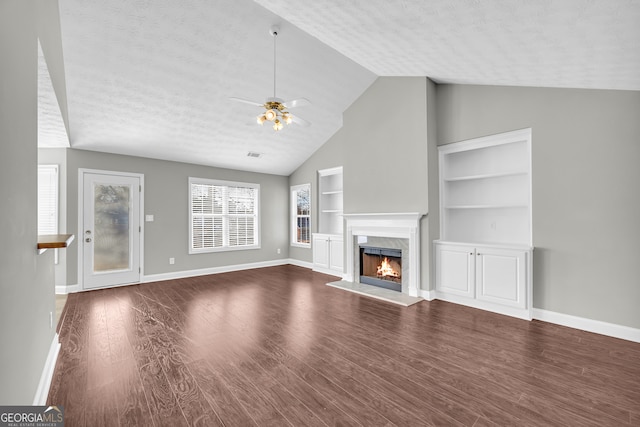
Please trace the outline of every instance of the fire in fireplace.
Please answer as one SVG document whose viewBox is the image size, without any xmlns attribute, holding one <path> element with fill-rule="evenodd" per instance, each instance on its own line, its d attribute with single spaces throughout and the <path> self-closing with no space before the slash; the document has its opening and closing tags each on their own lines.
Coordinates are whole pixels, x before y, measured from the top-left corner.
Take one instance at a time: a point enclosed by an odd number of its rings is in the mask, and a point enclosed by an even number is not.
<svg viewBox="0 0 640 427">
<path fill-rule="evenodd" d="M 360 246 L 360 283 L 372 285 L 386 288 L 401 292 L 402 290 L 402 251 L 398 249 L 371 247 Z"/>
</svg>

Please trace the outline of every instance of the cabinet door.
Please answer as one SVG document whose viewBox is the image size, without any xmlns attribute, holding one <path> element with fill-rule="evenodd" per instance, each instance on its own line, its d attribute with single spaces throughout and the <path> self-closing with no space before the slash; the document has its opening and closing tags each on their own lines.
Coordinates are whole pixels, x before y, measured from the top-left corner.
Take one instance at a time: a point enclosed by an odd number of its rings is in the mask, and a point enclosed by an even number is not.
<svg viewBox="0 0 640 427">
<path fill-rule="evenodd" d="M 474 298 L 474 269 L 475 257 L 473 248 L 464 246 L 446 245 L 436 245 L 436 290 L 443 292 Z"/>
<path fill-rule="evenodd" d="M 339 238 L 332 237 L 329 242 L 329 260 L 330 264 L 329 268 L 338 272 L 343 273 L 343 239 Z"/>
<path fill-rule="evenodd" d="M 313 261 L 314 265 L 320 267 L 325 268 L 329 268 L 329 238 L 325 236 L 313 236 Z"/>
<path fill-rule="evenodd" d="M 521 308 L 526 308 L 526 261 L 527 257 L 525 251 L 477 247 L 476 252 L 476 299 Z"/>
</svg>

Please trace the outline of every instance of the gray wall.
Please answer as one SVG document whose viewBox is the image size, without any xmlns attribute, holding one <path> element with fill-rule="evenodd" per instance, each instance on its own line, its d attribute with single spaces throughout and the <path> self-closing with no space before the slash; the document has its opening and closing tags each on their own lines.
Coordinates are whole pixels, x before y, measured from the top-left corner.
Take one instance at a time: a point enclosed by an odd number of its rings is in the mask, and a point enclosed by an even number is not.
<svg viewBox="0 0 640 427">
<path fill-rule="evenodd" d="M 436 100 L 437 90 L 437 85 L 429 79 L 427 79 L 427 129 L 428 135 L 427 140 L 428 162 L 428 200 L 429 210 L 426 226 L 423 221 L 422 228 L 423 231 L 422 236 L 424 240 L 424 229 L 428 230 L 427 239 L 422 241 L 423 255 L 423 264 L 429 264 L 428 281 L 422 281 L 422 288 L 431 290 L 435 288 L 435 277 L 434 258 L 432 254 L 432 242 L 440 238 L 439 221 L 440 216 L 439 209 L 439 172 L 437 142 L 437 104 Z"/>
<path fill-rule="evenodd" d="M 640 91 L 618 91 L 454 85 L 436 85 L 427 78 L 380 78 L 344 113 L 344 127 L 290 177 L 290 185 L 308 182 L 317 183 L 316 170 L 343 164 L 345 176 L 345 213 L 418 211 L 429 215 L 422 223 L 422 289 L 432 289 L 430 242 L 439 237 L 437 145 L 529 127 L 533 129 L 533 179 L 534 307 L 561 313 L 633 327 L 640 328 L 640 282 L 632 266 L 640 256 L 640 247 L 636 241 L 640 233 L 640 169 L 638 165 L 640 158 Z M 291 249 L 291 258 L 311 262 L 311 249 Z M 384 203 L 378 195 L 385 191 L 389 196 Z"/>
<path fill-rule="evenodd" d="M 344 129 L 346 143 L 344 147 L 344 213 L 405 212 L 428 213 L 427 174 L 426 77 L 386 77 L 378 78 L 344 114 Z"/>
<path fill-rule="evenodd" d="M 344 213 L 367 213 L 428 212 L 428 205 L 427 100 L 427 84 L 434 85 L 424 77 L 379 77 L 344 113 L 343 128 L 338 132 L 308 160 L 289 177 L 291 186 L 311 181 L 315 204 L 312 208 L 312 230 L 317 231 L 317 170 L 342 165 L 344 169 Z M 422 222 L 423 243 L 422 248 L 424 259 L 429 259 L 429 228 L 426 216 Z M 312 262 L 312 249 L 290 248 L 291 258 Z M 428 284 L 429 263 L 422 263 L 422 283 Z M 432 144 L 435 148 L 435 132 Z"/>
<path fill-rule="evenodd" d="M 288 203 L 289 189 L 287 177 L 216 168 L 182 163 L 88 151 L 67 149 L 68 183 L 67 230 L 78 235 L 78 170 L 81 168 L 144 174 L 144 214 L 154 214 L 154 222 L 142 223 L 145 229 L 144 242 L 144 274 L 148 275 L 275 260 L 288 258 Z M 256 183 L 260 184 L 260 201 L 261 249 L 188 255 L 188 180 L 190 176 L 197 177 Z M 67 267 L 67 282 L 72 285 L 78 283 L 78 271 L 77 246 L 73 246 L 68 250 Z M 175 257 L 175 265 L 169 265 L 169 257 Z M 282 253 L 277 254 L 278 247 Z"/>
<path fill-rule="evenodd" d="M 3 240 L 0 261 L 0 336 L 3 343 L 0 347 L 0 405 L 19 404 L 31 406 L 55 331 L 49 324 L 49 312 L 55 312 L 53 266 L 53 251 L 47 251 L 42 255 L 37 255 L 37 48 L 37 2 L 22 0 L 0 2 L 0 201 L 0 234 Z M 44 38 L 47 30 L 42 29 Z"/>
<path fill-rule="evenodd" d="M 311 220 L 312 232 L 317 232 L 319 228 L 318 219 L 319 215 L 318 208 L 319 199 L 318 192 L 318 184 L 317 171 L 320 170 L 344 165 L 344 157 L 343 148 L 346 142 L 343 129 L 341 129 L 335 134 L 324 144 L 304 163 L 295 171 L 290 175 L 289 180 L 290 186 L 311 183 L 312 205 Z M 312 262 L 312 249 L 290 246 L 289 251 L 290 257 L 297 260 L 310 263 Z M 292 238 L 289 234 L 289 242 Z"/>
<path fill-rule="evenodd" d="M 640 328 L 640 282 L 635 266 L 640 256 L 640 189 L 640 91 L 619 91 L 455 85 L 437 86 L 437 125 L 438 140 L 441 144 L 528 127 L 532 129 L 534 283 L 534 307 L 576 316 Z"/>
</svg>

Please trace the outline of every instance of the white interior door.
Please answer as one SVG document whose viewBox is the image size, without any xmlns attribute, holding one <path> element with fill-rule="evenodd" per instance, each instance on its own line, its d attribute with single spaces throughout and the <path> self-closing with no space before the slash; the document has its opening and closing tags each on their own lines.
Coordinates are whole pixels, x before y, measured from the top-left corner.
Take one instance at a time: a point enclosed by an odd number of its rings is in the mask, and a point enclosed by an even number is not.
<svg viewBox="0 0 640 427">
<path fill-rule="evenodd" d="M 141 176 L 117 174 L 83 172 L 81 176 L 82 200 L 82 227 L 81 231 L 83 288 L 88 289 L 113 286 L 140 282 L 140 250 L 141 230 L 140 226 Z"/>
</svg>

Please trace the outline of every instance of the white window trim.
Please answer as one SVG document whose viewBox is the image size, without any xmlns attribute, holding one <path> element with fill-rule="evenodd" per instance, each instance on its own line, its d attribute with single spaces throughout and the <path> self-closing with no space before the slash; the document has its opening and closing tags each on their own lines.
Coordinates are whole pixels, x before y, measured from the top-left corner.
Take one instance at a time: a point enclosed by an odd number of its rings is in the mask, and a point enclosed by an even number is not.
<svg viewBox="0 0 640 427">
<path fill-rule="evenodd" d="M 312 198 L 311 197 L 311 183 L 306 183 L 308 184 L 303 184 L 291 186 L 290 192 L 291 198 L 290 204 L 291 206 L 291 214 L 290 223 L 291 231 L 290 246 L 297 247 L 307 248 L 311 248 L 311 233 L 309 233 L 309 243 L 304 243 L 296 241 L 297 231 L 297 192 L 303 189 L 308 189 L 310 197 L 309 204 L 310 208 L 309 215 L 309 223 L 311 227 L 311 225 Z"/>
<path fill-rule="evenodd" d="M 248 250 L 260 249 L 261 236 L 260 229 L 260 184 L 210 179 L 193 177 L 189 177 L 188 184 L 188 205 L 189 229 L 188 254 L 194 254 Z M 255 235 L 255 244 L 242 246 L 225 246 L 214 248 L 193 249 L 193 226 L 192 203 L 192 198 L 191 193 L 193 184 L 216 185 L 221 186 L 244 187 L 253 188 L 257 189 L 257 195 L 255 203 L 256 210 Z"/>
</svg>

